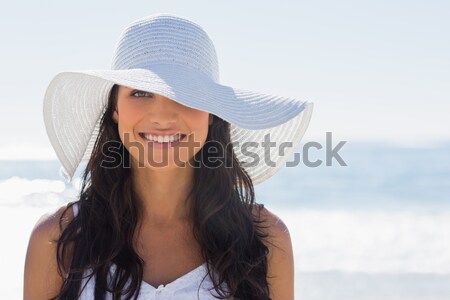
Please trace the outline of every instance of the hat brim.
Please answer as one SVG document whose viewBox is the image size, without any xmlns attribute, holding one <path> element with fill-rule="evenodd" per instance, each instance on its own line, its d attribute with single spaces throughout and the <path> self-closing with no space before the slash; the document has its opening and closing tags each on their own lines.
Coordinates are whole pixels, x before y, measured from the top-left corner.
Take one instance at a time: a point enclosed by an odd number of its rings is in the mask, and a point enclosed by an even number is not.
<svg viewBox="0 0 450 300">
<path fill-rule="evenodd" d="M 89 160 L 98 133 L 100 117 L 105 111 L 110 91 L 114 83 L 136 89 L 157 93 L 189 107 L 209 112 L 231 123 L 231 133 L 232 141 L 241 144 L 249 141 L 258 143 L 258 147 L 250 150 L 260 158 L 260 163 L 251 163 L 244 167 L 256 185 L 270 177 L 281 167 L 303 136 L 309 124 L 314 103 L 289 97 L 284 97 L 235 88 L 217 83 L 200 73 L 185 67 L 158 65 L 148 69 L 108 70 L 87 70 L 62 72 L 56 75 L 49 84 L 44 97 L 44 121 L 49 139 L 62 165 L 62 175 L 70 182 L 80 162 Z M 269 152 L 264 150 L 261 144 L 268 133 L 271 141 L 276 143 L 276 147 L 271 148 Z M 248 156 L 243 154 L 241 147 L 235 147 L 237 158 L 243 162 L 248 161 Z M 285 148 L 284 155 L 279 154 L 279 145 L 284 142 L 290 142 L 293 146 Z M 267 161 L 274 163 L 268 165 Z"/>
</svg>

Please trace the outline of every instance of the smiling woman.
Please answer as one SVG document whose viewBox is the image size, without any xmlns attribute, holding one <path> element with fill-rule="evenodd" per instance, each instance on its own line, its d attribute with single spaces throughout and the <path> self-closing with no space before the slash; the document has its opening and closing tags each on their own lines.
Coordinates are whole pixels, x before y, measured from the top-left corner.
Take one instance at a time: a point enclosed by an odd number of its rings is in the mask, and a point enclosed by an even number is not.
<svg viewBox="0 0 450 300">
<path fill-rule="evenodd" d="M 25 266 L 24 299 L 198 299 L 293 300 L 294 265 L 289 231 L 280 219 L 255 201 L 254 184 L 264 181 L 279 169 L 291 152 L 281 157 L 278 150 L 267 154 L 257 148 L 255 153 L 265 159 L 253 164 L 246 163 L 245 151 L 235 146 L 266 141 L 268 134 L 274 143 L 290 142 L 294 148 L 302 137 L 309 123 L 313 104 L 295 99 L 232 88 L 219 83 L 217 57 L 211 40 L 200 26 L 186 19 L 168 14 L 155 14 L 133 22 L 123 33 L 114 56 L 113 70 L 66 72 L 57 75 L 48 86 L 44 101 L 44 119 L 50 140 L 62 164 L 61 172 L 70 181 L 80 161 L 87 160 L 78 200 L 41 219 L 30 237 Z M 112 167 L 105 163 L 110 158 L 119 163 Z M 119 151 L 109 146 L 111 142 L 117 143 Z M 271 157 L 275 164 L 264 164 Z"/>
</svg>

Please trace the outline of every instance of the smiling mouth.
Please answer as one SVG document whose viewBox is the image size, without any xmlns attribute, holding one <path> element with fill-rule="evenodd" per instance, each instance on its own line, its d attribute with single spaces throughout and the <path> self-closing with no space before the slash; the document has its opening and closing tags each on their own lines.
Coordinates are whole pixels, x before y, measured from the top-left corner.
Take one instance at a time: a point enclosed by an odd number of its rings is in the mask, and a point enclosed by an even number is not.
<svg viewBox="0 0 450 300">
<path fill-rule="evenodd" d="M 173 146 L 177 145 L 179 143 L 185 139 L 187 135 L 185 134 L 181 134 L 179 135 L 179 139 L 175 141 L 161 142 L 154 140 L 147 139 L 143 133 L 139 133 L 139 136 L 144 140 L 149 143 L 158 145 Z"/>
</svg>

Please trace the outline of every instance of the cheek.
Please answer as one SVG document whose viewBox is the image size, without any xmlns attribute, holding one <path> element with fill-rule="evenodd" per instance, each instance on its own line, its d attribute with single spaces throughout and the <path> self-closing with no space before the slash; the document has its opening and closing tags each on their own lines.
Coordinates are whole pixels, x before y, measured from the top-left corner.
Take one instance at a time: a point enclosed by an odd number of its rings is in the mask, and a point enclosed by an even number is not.
<svg viewBox="0 0 450 300">
<path fill-rule="evenodd" d="M 188 140 L 188 146 L 180 148 L 181 156 L 185 159 L 189 157 L 190 158 L 197 154 L 205 144 L 207 138 L 208 132 L 208 128 L 209 114 L 203 111 L 191 109 L 191 108 L 184 110 L 183 117 L 189 129 L 193 133 Z"/>
<path fill-rule="evenodd" d="M 119 117 L 119 127 L 122 127 L 124 131 L 129 125 L 134 123 L 138 120 L 139 120 L 141 116 L 139 115 L 142 113 L 142 109 L 139 109 L 139 107 L 135 105 L 124 105 L 120 103 L 118 105 L 118 109 L 120 113 L 118 117 Z"/>
<path fill-rule="evenodd" d="M 209 125 L 209 114 L 205 112 L 201 111 L 195 111 L 190 114 L 190 123 L 193 124 L 192 128 L 197 134 L 202 142 L 207 139 L 206 138 L 208 133 Z"/>
<path fill-rule="evenodd" d="M 130 141 L 134 141 L 135 137 L 133 132 L 134 128 L 134 124 L 138 122 L 141 117 L 142 109 L 138 109 L 136 106 L 130 105 L 124 105 L 120 103 L 118 105 L 118 110 L 120 113 L 118 116 L 118 132 L 123 144 L 128 149 L 130 145 Z"/>
</svg>

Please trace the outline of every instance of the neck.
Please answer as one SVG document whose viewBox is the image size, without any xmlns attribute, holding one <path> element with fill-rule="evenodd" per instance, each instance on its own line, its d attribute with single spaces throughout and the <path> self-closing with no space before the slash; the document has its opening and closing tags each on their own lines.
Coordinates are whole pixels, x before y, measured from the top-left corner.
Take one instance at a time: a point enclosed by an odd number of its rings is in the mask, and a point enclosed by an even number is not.
<svg viewBox="0 0 450 300">
<path fill-rule="evenodd" d="M 132 168 L 132 183 L 141 203 L 143 210 L 143 218 L 142 222 L 148 224 L 157 226 L 158 228 L 169 227 L 188 220 L 188 201 L 187 196 L 192 186 L 194 168 L 190 167 L 182 168 L 176 168 L 169 170 L 156 170 L 140 167 L 142 168 Z"/>
</svg>

